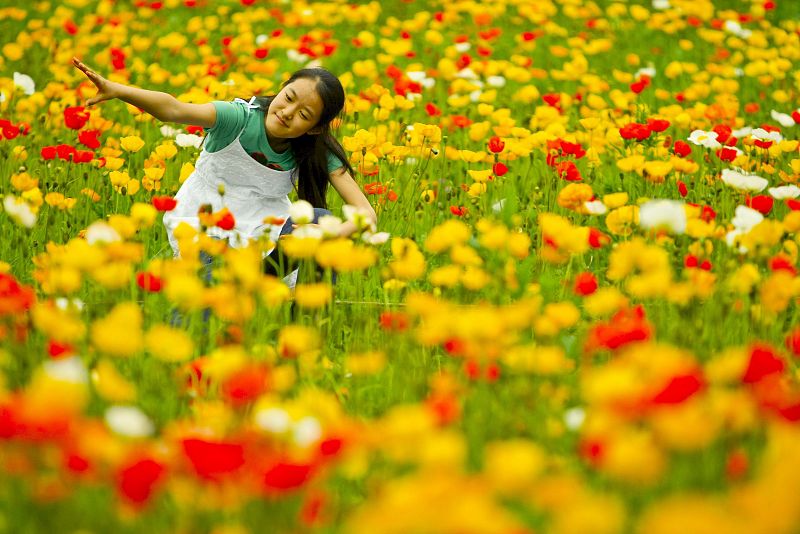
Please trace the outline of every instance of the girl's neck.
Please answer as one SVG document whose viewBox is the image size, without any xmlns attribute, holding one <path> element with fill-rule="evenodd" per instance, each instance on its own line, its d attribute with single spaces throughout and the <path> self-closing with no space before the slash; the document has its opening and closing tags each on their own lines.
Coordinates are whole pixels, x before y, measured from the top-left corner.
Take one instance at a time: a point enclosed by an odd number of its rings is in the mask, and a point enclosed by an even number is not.
<svg viewBox="0 0 800 534">
<path fill-rule="evenodd" d="M 284 152 L 290 148 L 290 144 L 288 139 L 275 137 L 272 135 L 270 133 L 266 127 L 266 119 L 264 126 L 268 143 L 274 152 L 279 154 Z"/>
</svg>

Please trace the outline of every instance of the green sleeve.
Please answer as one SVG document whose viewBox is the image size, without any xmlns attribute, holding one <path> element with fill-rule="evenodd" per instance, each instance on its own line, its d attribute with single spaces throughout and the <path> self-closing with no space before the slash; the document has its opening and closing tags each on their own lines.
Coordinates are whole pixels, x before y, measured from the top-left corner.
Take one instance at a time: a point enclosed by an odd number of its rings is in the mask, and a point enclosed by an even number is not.
<svg viewBox="0 0 800 534">
<path fill-rule="evenodd" d="M 333 171 L 343 167 L 344 165 L 334 153 L 329 151 L 327 157 L 327 164 L 329 173 Z"/>
<path fill-rule="evenodd" d="M 231 102 L 213 101 L 216 111 L 216 121 L 214 126 L 208 129 L 204 147 L 207 152 L 215 152 L 229 145 L 239 134 L 245 126 L 247 118 L 247 113 L 243 104 Z"/>
</svg>

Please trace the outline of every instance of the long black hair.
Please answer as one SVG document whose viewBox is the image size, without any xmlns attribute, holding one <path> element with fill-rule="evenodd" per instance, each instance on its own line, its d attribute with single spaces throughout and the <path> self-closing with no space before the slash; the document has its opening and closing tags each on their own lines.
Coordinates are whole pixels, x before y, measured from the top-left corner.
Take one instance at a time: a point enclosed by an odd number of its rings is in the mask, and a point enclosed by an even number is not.
<svg viewBox="0 0 800 534">
<path fill-rule="evenodd" d="M 328 153 L 332 153 L 341 162 L 343 167 L 353 176 L 354 172 L 343 148 L 330 131 L 331 122 L 343 111 L 345 100 L 345 92 L 338 78 L 326 69 L 317 67 L 298 70 L 281 86 L 284 87 L 299 79 L 308 79 L 316 81 L 316 89 L 323 103 L 323 109 L 317 123 L 313 128 L 321 132 L 314 134 L 307 133 L 295 138 L 288 139 L 296 164 L 294 175 L 298 197 L 311 203 L 314 207 L 327 208 L 326 196 L 329 183 Z M 275 95 L 267 97 L 257 97 L 256 102 L 266 115 Z"/>
</svg>

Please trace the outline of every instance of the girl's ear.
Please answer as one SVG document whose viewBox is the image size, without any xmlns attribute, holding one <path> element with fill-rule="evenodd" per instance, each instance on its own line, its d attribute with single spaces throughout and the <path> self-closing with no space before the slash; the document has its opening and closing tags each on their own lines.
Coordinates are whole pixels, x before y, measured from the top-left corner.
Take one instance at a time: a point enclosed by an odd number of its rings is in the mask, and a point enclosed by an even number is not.
<svg viewBox="0 0 800 534">
<path fill-rule="evenodd" d="M 316 126 L 307 131 L 306 133 L 312 135 L 318 135 L 322 133 L 324 129 L 324 128 L 320 126 Z"/>
</svg>

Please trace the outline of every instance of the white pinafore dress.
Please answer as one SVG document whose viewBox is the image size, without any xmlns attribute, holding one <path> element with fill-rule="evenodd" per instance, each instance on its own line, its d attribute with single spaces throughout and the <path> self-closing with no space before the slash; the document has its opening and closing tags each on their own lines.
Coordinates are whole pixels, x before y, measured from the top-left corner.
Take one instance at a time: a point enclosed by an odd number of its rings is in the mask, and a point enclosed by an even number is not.
<svg viewBox="0 0 800 534">
<path fill-rule="evenodd" d="M 243 129 L 232 143 L 215 152 L 202 151 L 196 163 L 194 171 L 182 185 L 176 195 L 177 205 L 175 209 L 164 214 L 163 222 L 166 227 L 169 241 L 176 255 L 179 255 L 179 248 L 173 232 L 180 223 L 185 222 L 196 229 L 200 228 L 198 209 L 205 204 L 211 204 L 214 213 L 226 206 L 234 216 L 236 226 L 231 230 L 223 230 L 217 227 L 207 229 L 207 233 L 213 237 L 228 240 L 231 246 L 237 247 L 246 246 L 249 240 L 260 237 L 268 229 L 272 243 L 276 244 L 282 227 L 263 223 L 268 216 L 286 219 L 289 215 L 290 202 L 288 196 L 294 186 L 290 171 L 278 171 L 260 164 L 245 151 L 240 142 Z M 251 109 L 257 107 L 252 100 L 247 105 L 247 112 L 252 113 Z M 220 185 L 224 186 L 224 197 L 219 194 Z"/>
</svg>

